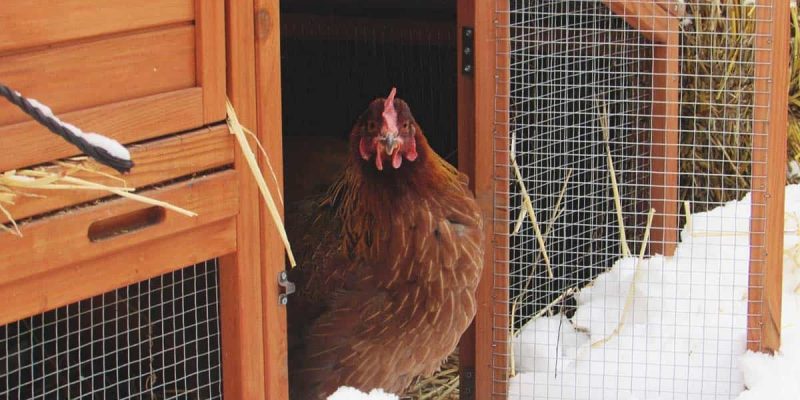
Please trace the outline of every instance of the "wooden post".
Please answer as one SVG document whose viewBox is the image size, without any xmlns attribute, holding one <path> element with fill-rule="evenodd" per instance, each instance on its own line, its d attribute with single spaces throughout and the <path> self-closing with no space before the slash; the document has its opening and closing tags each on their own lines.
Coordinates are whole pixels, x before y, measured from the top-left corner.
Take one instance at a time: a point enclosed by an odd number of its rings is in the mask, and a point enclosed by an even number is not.
<svg viewBox="0 0 800 400">
<path fill-rule="evenodd" d="M 664 43 L 653 43 L 652 100 L 651 175 L 651 207 L 657 211 L 653 219 L 649 249 L 650 254 L 673 255 L 678 241 L 679 201 L 679 117 L 680 55 L 679 20 L 668 15 L 664 17 L 667 21 L 666 25 L 669 30 Z"/>
<path fill-rule="evenodd" d="M 255 45 L 257 113 L 258 125 L 256 132 L 269 157 L 269 165 L 263 157 L 259 157 L 260 168 L 264 171 L 269 171 L 270 165 L 278 179 L 279 187 L 275 187 L 273 180 L 267 180 L 270 191 L 275 194 L 283 190 L 282 125 L 281 100 L 280 25 L 279 0 L 255 0 Z M 274 223 L 267 210 L 261 206 L 261 246 L 262 268 L 264 272 L 262 284 L 263 298 L 265 346 L 265 375 L 263 379 L 268 399 L 288 399 L 288 359 L 286 306 L 279 303 L 278 298 L 280 291 L 278 284 L 278 274 L 285 269 L 284 246 Z M 278 203 L 278 207 L 282 210 L 282 204 Z"/>
<path fill-rule="evenodd" d="M 750 270 L 748 300 L 748 349 L 772 353 L 780 348 L 782 281 L 784 196 L 787 143 L 789 43 L 789 5 L 787 0 L 773 0 L 757 3 L 755 15 L 756 20 L 754 105 L 752 155 L 752 207 L 750 235 Z"/>
<path fill-rule="evenodd" d="M 222 337 L 222 349 L 224 392 L 225 398 L 244 399 L 265 399 L 265 345 L 263 339 L 264 316 L 262 312 L 262 280 L 270 278 L 262 275 L 262 267 L 259 218 L 260 200 L 258 190 L 240 150 L 236 148 L 234 161 L 239 183 L 240 206 L 236 221 L 237 252 L 220 260 L 221 317 L 223 326 Z M 257 126 L 257 114 L 253 0 L 226 0 L 227 70 L 227 93 L 236 111 L 241 124 L 255 131 Z"/>
<path fill-rule="evenodd" d="M 475 128 L 475 93 L 474 64 L 472 73 L 464 73 L 462 58 L 463 54 L 462 35 L 464 27 L 474 28 L 475 18 L 475 0 L 463 0 L 457 2 L 457 63 L 456 67 L 457 81 L 457 110 L 458 132 L 458 163 L 460 171 L 470 177 L 470 189 L 475 193 L 475 170 L 476 158 L 475 143 L 476 139 Z M 459 346 L 459 367 L 460 383 L 459 394 L 461 400 L 475 400 L 475 365 L 476 339 L 475 322 L 473 322 L 462 337 Z"/>
<path fill-rule="evenodd" d="M 505 190 L 498 190 L 498 185 L 507 185 L 509 173 L 508 133 L 509 33 L 506 27 L 508 23 L 508 13 L 495 10 L 509 10 L 508 0 L 480 1 L 475 3 L 475 187 L 477 200 L 484 214 L 486 234 L 488 244 L 484 260 L 484 270 L 478 290 L 478 314 L 475 321 L 476 399 L 505 398 L 508 378 L 508 295 L 508 198 Z"/>
</svg>

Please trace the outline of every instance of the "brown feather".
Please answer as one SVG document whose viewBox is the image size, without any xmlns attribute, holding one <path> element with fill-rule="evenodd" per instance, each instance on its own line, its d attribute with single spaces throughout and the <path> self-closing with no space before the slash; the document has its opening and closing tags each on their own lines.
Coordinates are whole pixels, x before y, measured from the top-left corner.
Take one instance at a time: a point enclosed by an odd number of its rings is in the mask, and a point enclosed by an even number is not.
<svg viewBox="0 0 800 400">
<path fill-rule="evenodd" d="M 379 388 L 399 394 L 418 376 L 433 373 L 453 350 L 475 314 L 475 291 L 482 266 L 484 240 L 481 215 L 464 177 L 430 148 L 420 128 L 415 125 L 418 158 L 395 169 L 375 170 L 374 165 L 361 159 L 355 146 L 343 173 L 326 195 L 292 213 L 287 212 L 287 227 L 298 226 L 290 236 L 299 256 L 299 266 L 289 274 L 299 287 L 289 304 L 290 352 L 290 382 L 293 399 L 324 399 L 340 386 L 351 386 L 363 390 Z M 316 216 L 311 224 L 307 220 L 310 209 Z"/>
</svg>

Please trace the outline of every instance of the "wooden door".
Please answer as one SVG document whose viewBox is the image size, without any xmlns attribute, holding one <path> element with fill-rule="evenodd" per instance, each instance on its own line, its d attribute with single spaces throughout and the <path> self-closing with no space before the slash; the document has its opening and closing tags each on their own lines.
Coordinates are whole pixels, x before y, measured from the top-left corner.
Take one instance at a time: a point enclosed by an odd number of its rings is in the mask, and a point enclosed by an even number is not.
<svg viewBox="0 0 800 400">
<path fill-rule="evenodd" d="M 225 97 L 231 100 L 241 123 L 253 131 L 267 150 L 277 177 L 282 175 L 281 145 L 278 1 L 274 0 L 190 0 L 104 1 L 101 5 L 79 0 L 56 0 L 47 9 L 31 8 L 26 2 L 13 0 L 0 9 L 0 73 L 0 82 L 50 106 L 62 120 L 116 139 L 130 149 L 136 167 L 124 178 L 129 186 L 145 188 L 140 193 L 198 213 L 195 218 L 95 191 L 62 191 L 25 199 L 8 208 L 24 235 L 19 238 L 4 234 L 0 241 L 0 295 L 9 300 L 0 310 L 0 326 L 210 259 L 218 259 L 223 387 L 227 398 L 287 398 L 285 307 L 278 302 L 278 275 L 284 266 L 284 250 L 245 161 L 226 125 Z M 76 149 L 36 124 L 6 102 L 0 100 L 0 171 L 24 168 L 79 154 Z M 92 180 L 110 183 L 115 179 L 91 176 Z M 269 181 L 273 193 L 281 189 Z M 101 172 L 115 173 L 98 166 Z"/>
</svg>

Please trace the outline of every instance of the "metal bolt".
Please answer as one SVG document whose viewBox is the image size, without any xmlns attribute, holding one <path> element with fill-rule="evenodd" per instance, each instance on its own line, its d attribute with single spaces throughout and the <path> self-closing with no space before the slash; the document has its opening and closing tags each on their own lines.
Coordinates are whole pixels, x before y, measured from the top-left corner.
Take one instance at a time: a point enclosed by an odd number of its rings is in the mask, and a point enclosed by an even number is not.
<svg viewBox="0 0 800 400">
<path fill-rule="evenodd" d="M 286 272 L 285 271 L 281 271 L 280 274 L 280 279 L 283 280 L 287 280 L 288 278 L 288 276 Z"/>
<path fill-rule="evenodd" d="M 284 306 L 288 304 L 288 297 L 282 294 L 281 293 L 279 300 L 281 305 L 285 305 Z"/>
<path fill-rule="evenodd" d="M 471 72 L 472 70 L 472 66 L 470 65 L 465 65 L 463 68 L 464 72 Z"/>
<path fill-rule="evenodd" d="M 472 51 L 470 47 L 465 47 L 464 50 L 464 54 L 468 55 L 471 54 Z"/>
<path fill-rule="evenodd" d="M 465 36 L 467 37 L 471 37 L 472 35 L 472 31 L 471 29 L 467 29 L 466 31 L 465 29 Z"/>
</svg>

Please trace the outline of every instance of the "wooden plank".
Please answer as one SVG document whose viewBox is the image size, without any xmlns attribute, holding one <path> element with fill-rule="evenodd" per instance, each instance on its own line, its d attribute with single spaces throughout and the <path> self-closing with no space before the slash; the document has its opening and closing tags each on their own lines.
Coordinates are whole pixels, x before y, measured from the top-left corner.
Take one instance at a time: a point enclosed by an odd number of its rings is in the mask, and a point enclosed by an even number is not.
<svg viewBox="0 0 800 400">
<path fill-rule="evenodd" d="M 492 335 L 493 341 L 491 345 L 493 374 L 492 398 L 505 399 L 508 391 L 509 367 L 511 360 L 508 354 L 513 350 L 509 345 L 510 341 L 509 256 L 509 244 L 510 230 L 506 221 L 510 221 L 509 212 L 509 198 L 505 190 L 499 189 L 510 182 L 509 172 L 510 154 L 509 117 L 510 103 L 510 61 L 511 41 L 504 38 L 510 38 L 510 13 L 497 13 L 498 27 L 496 31 L 497 45 L 495 92 L 496 96 L 494 104 L 494 143 L 493 172 L 495 183 L 493 190 L 493 220 L 485 225 L 492 227 L 493 257 L 493 270 L 492 308 L 493 316 Z M 510 0 L 497 0 L 498 9 L 505 10 L 510 8 Z M 489 346 L 479 341 L 479 346 Z"/>
<path fill-rule="evenodd" d="M 165 187 L 146 191 L 142 194 L 197 212 L 198 217 L 187 217 L 168 210 L 160 223 L 104 240 L 95 242 L 90 241 L 87 234 L 89 227 L 95 222 L 151 207 L 145 204 L 126 199 L 119 199 L 20 225 L 23 237 L 18 238 L 9 236 L 0 241 L 0 284 L 11 282 L 111 253 L 137 244 L 175 234 L 235 215 L 238 211 L 238 189 L 234 171 L 226 171 L 209 176 L 193 179 Z"/>
<path fill-rule="evenodd" d="M 197 28 L 197 71 L 198 83 L 203 89 L 204 122 L 208 124 L 225 119 L 226 81 L 225 76 L 226 72 L 225 59 L 225 36 L 224 1 L 193 0 L 196 2 L 197 14 L 196 24 Z"/>
<path fill-rule="evenodd" d="M 470 177 L 470 188 L 475 192 L 475 172 L 476 156 L 475 143 L 476 139 L 475 124 L 476 105 L 475 100 L 475 80 L 473 74 L 465 74 L 462 70 L 462 52 L 458 50 L 456 67 L 457 85 L 458 162 L 459 170 Z M 459 348 L 459 391 L 460 399 L 465 400 L 475 399 L 475 372 L 476 336 L 475 323 L 474 321 L 460 339 Z M 475 0 L 466 0 L 457 2 L 457 49 L 462 49 L 462 31 L 464 27 L 474 28 L 475 20 Z"/>
<path fill-rule="evenodd" d="M 651 162 L 651 205 L 656 211 L 653 218 L 649 248 L 650 254 L 673 255 L 678 242 L 680 206 L 679 201 L 679 119 L 680 105 L 679 101 L 680 51 L 679 27 L 676 20 L 668 24 L 672 32 L 669 36 L 666 44 L 657 44 L 653 46 L 653 86 Z"/>
<path fill-rule="evenodd" d="M 0 295 L 4 300 L 4 306 L 0 308 L 0 326 L 20 319 L 69 304 L 80 300 L 157 276 L 234 251 L 236 243 L 234 218 L 228 218 L 200 226 L 191 230 L 148 241 L 69 266 L 52 270 L 14 282 L 0 285 Z"/>
<path fill-rule="evenodd" d="M 748 300 L 748 350 L 773 353 L 780 348 L 781 329 L 785 180 L 788 115 L 788 103 L 789 17 L 787 1 L 774 0 L 758 4 L 755 13 L 756 21 L 754 103 L 752 154 L 752 206 L 750 234 L 750 266 Z"/>
<path fill-rule="evenodd" d="M 140 187 L 175 179 L 199 171 L 207 170 L 233 163 L 233 139 L 225 125 L 210 128 L 204 128 L 197 131 L 160 140 L 132 146 L 130 150 L 136 166 L 124 179 L 128 187 Z M 25 193 L 44 197 L 19 197 L 16 204 L 5 206 L 17 220 L 108 196 L 106 192 L 82 190 L 61 191 L 43 190 L 25 190 Z M 81 171 L 72 176 L 107 185 L 120 186 L 122 182 L 105 176 Z M 93 163 L 99 172 L 116 175 L 112 169 Z M 6 215 L 0 215 L 0 223 L 8 222 Z"/>
<path fill-rule="evenodd" d="M 677 22 L 675 17 L 651 0 L 602 0 L 609 8 L 612 12 L 621 17 L 632 27 L 636 29 L 649 40 L 654 43 L 667 43 L 670 23 Z"/>
<path fill-rule="evenodd" d="M 260 196 L 241 152 L 237 148 L 235 155 L 236 176 L 239 181 L 239 196 L 241 200 L 237 220 L 237 230 L 238 246 L 236 254 L 223 260 L 224 264 L 220 271 L 223 313 L 247 317 L 229 319 L 222 325 L 224 397 L 235 399 L 266 399 L 265 388 L 267 384 L 265 365 L 264 317 L 262 301 L 277 301 L 262 296 L 262 279 L 277 279 L 262 275 L 263 266 L 259 248 L 262 242 L 259 213 Z M 227 50 L 227 92 L 242 124 L 256 133 L 257 129 L 254 8 L 253 0 L 226 0 Z M 279 96 L 277 89 L 274 95 Z"/>
<path fill-rule="evenodd" d="M 508 368 L 507 346 L 508 322 L 508 226 L 503 222 L 508 220 L 507 212 L 508 200 L 504 190 L 496 190 L 497 181 L 504 186 L 508 181 L 508 113 L 499 110 L 508 110 L 509 31 L 501 26 L 508 26 L 508 13 L 494 10 L 509 10 L 508 0 L 498 0 L 494 2 L 475 2 L 475 9 L 475 150 L 475 187 L 476 197 L 485 219 L 485 233 L 488 245 L 484 258 L 484 269 L 477 293 L 478 313 L 475 320 L 476 337 L 475 372 L 476 386 L 475 399 L 505 398 Z"/>
<path fill-rule="evenodd" d="M 141 0 L 134 2 L 127 0 L 103 0 L 102 4 L 84 0 L 50 0 L 45 4 L 34 4 L 27 0 L 3 0 L 3 7 L 0 7 L 0 24 L 3 28 L 0 32 L 0 52 L 12 49 L 19 49 L 46 45 L 66 41 L 175 23 L 192 21 L 194 15 L 193 0 Z"/>
<path fill-rule="evenodd" d="M 136 99 L 63 114 L 59 118 L 80 127 L 87 132 L 100 132 L 123 143 L 128 143 L 148 139 L 169 133 L 191 129 L 203 125 L 202 88 L 190 88 Z M 0 157 L 0 171 L 20 168 L 80 154 L 76 148 L 34 121 L 29 121 L 0 127 L 0 149 L 14 149 Z"/>
<path fill-rule="evenodd" d="M 0 81 L 27 96 L 45 103 L 57 114 L 195 86 L 195 34 L 193 26 L 179 26 L 159 30 L 19 54 L 0 57 Z M 8 102 L 1 102 L 0 107 L 0 126 L 29 120 L 28 116 Z"/>
<path fill-rule="evenodd" d="M 283 190 L 282 123 L 281 88 L 280 25 L 280 9 L 278 0 L 255 0 L 256 17 L 255 22 L 255 45 L 257 113 L 257 134 L 265 149 L 275 173 L 279 177 L 278 188 L 268 179 L 268 184 L 273 194 Z M 277 277 L 285 267 L 285 252 L 283 244 L 276 227 L 264 205 L 259 202 L 261 235 L 263 239 L 261 250 L 262 269 L 264 273 L 262 283 L 265 343 L 265 376 L 264 380 L 266 397 L 272 399 L 288 399 L 288 365 L 287 322 L 286 307 L 278 302 L 280 288 L 277 283 Z M 259 165 L 264 172 L 269 170 L 264 158 L 260 156 Z"/>
<path fill-rule="evenodd" d="M 658 6 L 670 14 L 676 17 L 683 17 L 686 12 L 686 5 L 683 1 L 679 0 L 661 0 L 657 2 Z"/>
</svg>

